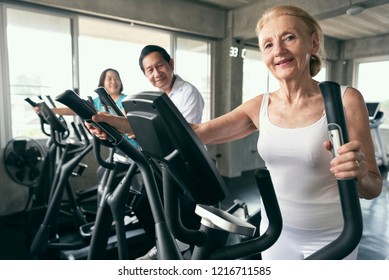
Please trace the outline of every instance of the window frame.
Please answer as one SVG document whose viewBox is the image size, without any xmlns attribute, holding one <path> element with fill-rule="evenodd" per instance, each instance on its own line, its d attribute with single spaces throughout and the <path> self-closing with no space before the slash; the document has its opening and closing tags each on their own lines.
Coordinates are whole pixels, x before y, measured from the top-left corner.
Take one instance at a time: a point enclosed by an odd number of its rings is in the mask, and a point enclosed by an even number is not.
<svg viewBox="0 0 389 280">
<path fill-rule="evenodd" d="M 22 10 L 35 13 L 68 18 L 70 21 L 71 50 L 72 64 L 72 78 L 73 88 L 77 91 L 80 87 L 80 75 L 79 44 L 78 40 L 79 34 L 79 25 L 78 21 L 80 17 L 84 17 L 85 15 L 74 12 L 60 10 L 55 8 L 41 7 L 37 8 L 29 4 L 20 5 L 16 4 L 0 3 L 0 15 L 2 15 L 0 22 L 0 30 L 6 35 L 0 37 L 0 69 L 2 69 L 0 77 L 0 89 L 2 93 L 0 96 L 1 105 L 0 103 L 0 143 L 3 149 L 7 142 L 13 138 L 12 131 L 12 114 L 11 101 L 10 78 L 9 73 L 10 67 L 8 59 L 7 24 L 7 8 Z M 209 48 L 209 54 L 211 58 L 210 71 L 210 102 L 209 106 L 210 118 L 212 118 L 214 113 L 214 75 L 213 66 L 214 52 L 214 42 L 212 39 L 191 34 L 187 34 L 150 26 L 143 26 L 158 31 L 166 32 L 170 35 L 172 44 L 171 45 L 170 53 L 174 55 L 175 50 L 175 46 L 174 42 L 179 38 L 194 40 L 198 40 L 208 42 Z M 98 19 L 128 23 L 131 26 L 130 22 L 95 16 L 90 16 Z"/>
<path fill-rule="evenodd" d="M 359 68 L 360 64 L 368 63 L 383 62 L 385 62 L 384 61 L 389 63 L 389 55 L 380 55 L 376 56 L 359 58 L 355 59 L 353 63 L 353 75 L 352 86 L 358 89 L 359 73 Z M 380 126 L 380 129 L 389 130 L 389 122 L 386 117 L 384 121 Z M 368 98 L 363 97 L 367 100 L 365 101 L 368 102 Z M 362 92 L 361 91 L 362 95 L 366 95 Z M 376 100 L 380 102 L 382 101 Z"/>
<path fill-rule="evenodd" d="M 4 148 L 6 144 L 11 138 L 12 134 L 11 121 L 10 96 L 9 91 L 9 68 L 7 52 L 7 40 L 6 36 L 0 36 L 0 69 L 4 69 L 4 71 L 1 71 L 0 80 L 0 89 L 3 94 L 0 94 L 0 132 L 0 143 L 2 148 Z M 6 12 L 6 7 L 9 5 L 0 4 L 0 12 L 1 16 L 0 27 L 0 32 L 6 35 L 6 25 L 7 21 Z"/>
<path fill-rule="evenodd" d="M 69 19 L 70 25 L 71 47 L 72 48 L 71 53 L 72 60 L 71 64 L 72 70 L 72 82 L 74 88 L 78 83 L 78 77 L 74 74 L 77 72 L 78 66 L 77 29 L 77 17 L 75 14 L 67 12 L 62 12 L 55 9 L 47 8 L 43 7 L 38 9 L 29 5 L 24 5 L 4 4 L 0 3 L 0 12 L 2 16 L 2 19 L 0 23 L 0 30 L 5 35 L 0 37 L 0 67 L 1 71 L 0 80 L 0 88 L 2 91 L 0 109 L 1 110 L 0 117 L 0 129 L 1 133 L 0 142 L 1 147 L 4 148 L 7 142 L 11 140 L 14 136 L 12 132 L 12 127 L 13 123 L 12 116 L 11 100 L 10 79 L 10 66 L 8 50 L 7 29 L 7 9 L 11 9 L 58 17 Z"/>
<path fill-rule="evenodd" d="M 197 36 L 190 36 L 182 34 L 173 33 L 173 37 L 172 38 L 173 42 L 171 45 L 172 48 L 171 53 L 174 59 L 178 56 L 176 54 L 178 47 L 178 39 L 186 40 L 184 39 L 199 41 L 207 45 L 207 55 L 209 55 L 209 64 L 207 65 L 209 68 L 208 75 L 209 73 L 209 83 L 208 87 L 209 93 L 209 107 L 207 110 L 204 106 L 204 110 L 202 121 L 207 121 L 214 118 L 215 112 L 215 106 L 214 102 L 215 98 L 214 93 L 214 78 L 213 80 L 214 58 L 213 52 L 214 46 L 214 42 L 208 39 L 196 37 Z M 181 76 L 180 73 L 180 68 L 176 73 Z M 203 97 L 205 102 L 205 106 L 207 105 L 206 98 Z M 209 114 L 205 116 L 204 113 L 208 112 Z M 175 70 L 177 68 L 175 62 Z M 192 82 L 189 79 L 188 82 Z M 203 94 L 201 91 L 200 89 L 200 93 Z M 186 80 L 185 77 L 182 78 Z M 197 87 L 194 83 L 193 85 Z"/>
</svg>

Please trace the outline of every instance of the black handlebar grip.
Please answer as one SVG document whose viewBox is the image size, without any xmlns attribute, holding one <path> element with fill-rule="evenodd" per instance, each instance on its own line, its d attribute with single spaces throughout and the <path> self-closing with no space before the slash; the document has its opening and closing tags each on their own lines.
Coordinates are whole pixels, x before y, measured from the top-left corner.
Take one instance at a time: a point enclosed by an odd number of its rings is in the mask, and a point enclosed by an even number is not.
<svg viewBox="0 0 389 280">
<path fill-rule="evenodd" d="M 338 83 L 332 82 L 322 82 L 324 83 L 319 83 L 319 87 L 322 93 L 323 98 L 325 107 L 327 121 L 328 125 L 328 129 L 331 141 L 333 145 L 333 150 L 334 156 L 336 156 L 336 152 L 339 147 L 345 143 L 349 142 L 347 126 L 345 118 L 340 87 Z"/>
<path fill-rule="evenodd" d="M 104 87 L 101 86 L 94 90 L 98 94 L 102 104 L 104 104 L 104 105 L 108 112 L 110 112 L 112 115 L 113 113 L 119 116 L 125 117 L 125 116 L 122 111 L 118 108 L 115 102 L 110 95 L 109 95 Z"/>
<path fill-rule="evenodd" d="M 66 90 L 65 92 L 57 96 L 56 99 L 57 101 L 62 103 L 67 106 L 71 109 L 79 116 L 85 121 L 102 130 L 107 134 L 107 141 L 101 141 L 104 145 L 109 146 L 116 146 L 124 139 L 123 135 L 119 133 L 116 129 L 109 125 L 105 123 L 101 122 L 95 122 L 91 119 L 93 115 L 97 114 L 97 112 L 93 106 L 87 101 L 80 98 L 74 91 L 70 90 Z"/>
<path fill-rule="evenodd" d="M 28 97 L 24 99 L 25 101 L 29 103 L 32 107 L 36 107 L 37 105 L 37 103 L 33 101 L 29 98 Z"/>
<path fill-rule="evenodd" d="M 50 103 L 52 107 L 52 108 L 56 108 L 56 106 L 50 95 L 47 95 L 46 97 Z"/>
<path fill-rule="evenodd" d="M 308 259 L 343 259 L 349 255 L 357 246 L 362 236 L 363 226 L 362 215 L 355 178 L 348 178 L 344 179 L 337 179 L 338 186 L 344 222 L 343 230 L 339 237 L 323 248 L 306 258 Z M 334 156 L 336 156 L 336 151 L 338 147 L 349 142 L 346 119 L 345 118 L 340 87 L 338 83 L 326 81 L 318 84 L 323 97 L 328 125 L 328 129 L 331 141 L 333 146 Z"/>
</svg>

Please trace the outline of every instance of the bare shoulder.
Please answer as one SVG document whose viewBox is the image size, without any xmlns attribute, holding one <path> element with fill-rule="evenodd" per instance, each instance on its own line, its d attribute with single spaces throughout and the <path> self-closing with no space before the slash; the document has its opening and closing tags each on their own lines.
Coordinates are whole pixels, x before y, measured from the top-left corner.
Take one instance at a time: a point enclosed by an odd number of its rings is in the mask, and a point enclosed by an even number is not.
<svg viewBox="0 0 389 280">
<path fill-rule="evenodd" d="M 263 94 L 260 94 L 243 103 L 234 110 L 236 110 L 246 112 L 246 114 L 252 113 L 255 112 L 259 112 L 263 97 Z"/>
<path fill-rule="evenodd" d="M 234 110 L 235 111 L 240 114 L 246 115 L 255 125 L 258 129 L 259 115 L 260 109 L 264 94 L 260 94 L 243 103 Z"/>
<path fill-rule="evenodd" d="M 264 94 L 260 94 L 247 101 L 241 104 L 243 105 L 240 106 L 249 107 L 258 107 L 262 102 L 262 101 Z"/>
<path fill-rule="evenodd" d="M 345 102 L 351 102 L 349 101 L 360 102 L 364 102 L 364 99 L 362 93 L 357 89 L 353 87 L 349 86 L 348 86 L 345 91 L 344 96 L 343 98 Z"/>
<path fill-rule="evenodd" d="M 365 101 L 363 96 L 361 92 L 357 89 L 353 87 L 347 87 L 343 97 L 343 101 L 344 105 L 348 110 L 355 111 L 360 109 L 366 107 Z"/>
<path fill-rule="evenodd" d="M 346 114 L 349 120 L 350 125 L 355 124 L 361 125 L 367 128 L 369 124 L 368 114 L 366 104 L 363 96 L 361 92 L 357 89 L 352 87 L 348 87 L 345 92 L 343 98 L 343 103 Z"/>
</svg>

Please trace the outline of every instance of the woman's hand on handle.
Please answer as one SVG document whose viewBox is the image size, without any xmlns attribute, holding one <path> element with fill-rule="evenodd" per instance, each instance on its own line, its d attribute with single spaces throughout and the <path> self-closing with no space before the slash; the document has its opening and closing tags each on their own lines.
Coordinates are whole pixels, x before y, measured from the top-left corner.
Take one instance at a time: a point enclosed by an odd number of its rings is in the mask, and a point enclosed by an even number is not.
<svg viewBox="0 0 389 280">
<path fill-rule="evenodd" d="M 359 141 L 353 140 L 339 147 L 337 151 L 337 156 L 333 158 L 330 164 L 330 170 L 337 179 L 355 178 L 358 184 L 357 184 L 360 197 L 370 199 L 377 197 L 381 191 L 382 186 L 382 179 L 379 175 L 369 171 L 369 165 L 367 162 L 365 155 L 361 150 L 361 144 Z M 332 145 L 330 141 L 325 141 L 323 145 L 328 151 L 332 152 Z M 377 185 L 381 187 L 376 187 Z"/>
<path fill-rule="evenodd" d="M 102 112 L 97 114 L 92 117 L 92 120 L 96 122 L 103 122 L 108 124 L 118 130 L 118 132 L 130 135 L 132 138 L 133 136 L 133 132 L 130 125 L 128 121 L 125 117 L 116 116 L 108 113 L 106 112 Z M 98 138 L 102 140 L 106 140 L 107 138 L 107 134 L 103 131 L 101 129 L 97 128 L 90 123 L 85 122 L 85 124 L 89 131 Z"/>
</svg>

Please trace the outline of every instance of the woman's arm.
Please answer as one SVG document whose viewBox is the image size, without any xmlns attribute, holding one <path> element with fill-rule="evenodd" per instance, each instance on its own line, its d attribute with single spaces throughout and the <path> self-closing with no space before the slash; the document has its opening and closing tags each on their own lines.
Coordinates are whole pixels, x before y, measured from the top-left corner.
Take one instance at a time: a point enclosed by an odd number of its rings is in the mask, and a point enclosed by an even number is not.
<svg viewBox="0 0 389 280">
<path fill-rule="evenodd" d="M 76 113 L 69 108 L 67 107 L 59 107 L 55 108 L 51 108 L 52 112 L 58 115 L 65 115 L 76 116 Z M 39 114 L 39 106 L 35 106 L 34 108 L 33 106 L 34 111 L 38 114 Z"/>
<path fill-rule="evenodd" d="M 128 135 L 133 138 L 134 138 L 133 131 L 127 119 L 127 118 L 110 114 L 106 112 L 102 112 L 92 116 L 92 120 L 96 122 L 104 122 L 110 125 L 116 129 L 121 133 L 124 133 Z M 91 124 L 87 123 L 85 123 L 86 127 L 90 130 L 91 133 L 97 137 L 102 140 L 106 140 L 108 138 L 107 137 L 106 133 L 95 127 Z"/>
<path fill-rule="evenodd" d="M 259 117 L 259 107 L 263 96 L 259 96 L 244 103 L 232 111 L 226 114 L 201 124 L 192 126 L 203 144 L 216 144 L 228 142 L 242 138 L 258 130 Z"/>
<path fill-rule="evenodd" d="M 76 116 L 76 113 L 69 108 L 67 107 L 58 107 L 56 108 L 52 108 L 52 110 L 55 114 L 62 115 Z"/>
<path fill-rule="evenodd" d="M 361 198 L 372 199 L 376 197 L 381 193 L 382 187 L 382 178 L 376 162 L 374 146 L 371 135 L 367 109 L 362 94 L 354 88 L 349 87 L 346 91 L 343 100 L 344 105 L 348 131 L 350 142 L 342 146 L 338 150 L 338 157 L 334 158 L 331 163 L 331 170 L 337 178 L 346 178 L 355 177 L 357 181 L 359 194 Z"/>
</svg>

